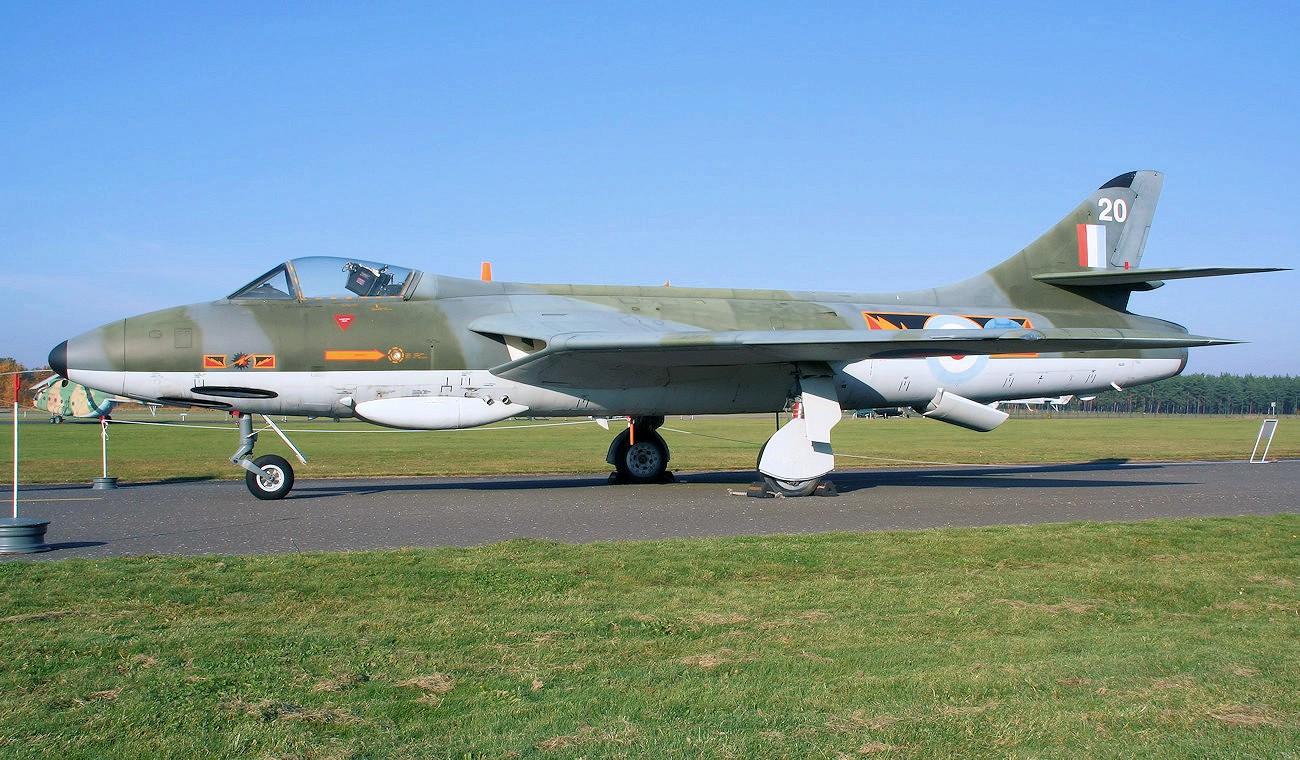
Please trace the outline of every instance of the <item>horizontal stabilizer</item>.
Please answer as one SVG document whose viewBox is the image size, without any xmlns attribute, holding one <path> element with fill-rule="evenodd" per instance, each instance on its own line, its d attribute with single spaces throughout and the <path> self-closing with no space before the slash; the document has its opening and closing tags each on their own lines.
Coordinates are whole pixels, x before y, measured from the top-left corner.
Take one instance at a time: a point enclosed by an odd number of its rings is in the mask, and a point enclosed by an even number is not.
<svg viewBox="0 0 1300 760">
<path fill-rule="evenodd" d="M 1140 286 L 1170 280 L 1280 271 L 1287 271 L 1287 268 L 1198 267 L 1200 268 L 1172 268 L 1116 269 L 1036 274 L 1033 279 L 1055 285 L 1077 287 L 1118 286 Z"/>
</svg>

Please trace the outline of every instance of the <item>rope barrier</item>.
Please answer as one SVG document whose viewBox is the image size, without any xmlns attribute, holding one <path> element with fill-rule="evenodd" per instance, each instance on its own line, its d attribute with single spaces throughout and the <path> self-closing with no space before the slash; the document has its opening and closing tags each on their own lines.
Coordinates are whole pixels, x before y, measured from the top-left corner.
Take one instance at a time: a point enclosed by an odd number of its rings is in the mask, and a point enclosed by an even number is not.
<svg viewBox="0 0 1300 760">
<path fill-rule="evenodd" d="M 383 434 L 403 434 L 433 432 L 483 432 L 585 425 L 597 423 L 595 419 L 577 421 L 520 425 L 509 425 L 487 426 L 439 431 L 382 429 L 368 430 L 324 430 L 283 428 L 284 432 L 299 434 L 333 434 L 356 435 Z M 904 464 L 943 466 L 986 467 L 1000 466 L 986 463 L 970 463 L 904 459 L 852 454 L 837 451 L 834 456 L 868 461 Z M 227 426 L 204 425 L 176 422 L 151 422 L 115 419 L 109 419 L 110 424 L 168 427 L 192 430 L 213 430 L 228 431 L 233 428 Z M 658 430 L 685 435 L 705 438 L 760 448 L 763 443 L 668 427 L 664 426 Z M 265 432 L 272 428 L 262 426 L 257 432 Z"/>
<path fill-rule="evenodd" d="M 703 433 L 683 430 L 661 426 L 658 430 L 662 430 L 686 435 L 690 435 L 752 446 L 759 449 L 763 444 L 739 439 L 735 439 Z"/>
<path fill-rule="evenodd" d="M 571 422 L 533 424 L 525 425 L 485 426 L 473 428 L 463 428 L 441 431 L 385 429 L 365 430 L 326 430 L 281 428 L 286 432 L 309 434 L 402 434 L 436 432 L 482 432 L 498 430 L 512 430 L 593 424 L 596 420 L 582 420 Z M 229 431 L 231 427 L 223 426 L 203 425 L 175 422 L 151 422 L 111 419 L 109 424 L 116 424 L 169 427 L 196 430 L 216 430 Z M 262 432 L 272 429 L 268 427 L 262 427 L 256 432 Z"/>
<path fill-rule="evenodd" d="M 984 463 L 965 463 L 902 459 L 874 456 L 849 454 L 837 451 L 834 456 L 872 461 L 889 462 L 905 464 L 978 467 L 986 467 L 1001 466 Z M 748 441 L 666 427 L 661 427 L 660 430 L 743 444 L 759 448 L 764 444 Z"/>
<path fill-rule="evenodd" d="M 999 467 L 1004 465 L 991 464 L 987 463 L 967 463 L 901 459 L 882 457 L 849 454 L 836 452 L 835 456 L 840 457 L 907 464 L 970 467 Z"/>
</svg>

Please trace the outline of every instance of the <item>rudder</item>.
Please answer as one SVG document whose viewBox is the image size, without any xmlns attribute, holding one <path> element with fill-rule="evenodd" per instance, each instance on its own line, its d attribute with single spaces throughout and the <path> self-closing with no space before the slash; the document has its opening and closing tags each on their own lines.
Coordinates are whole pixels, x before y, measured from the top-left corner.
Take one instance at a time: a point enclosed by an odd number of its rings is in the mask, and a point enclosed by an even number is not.
<svg viewBox="0 0 1300 760">
<path fill-rule="evenodd" d="M 1045 276 L 1053 275 L 1138 269 L 1153 219 L 1164 177 L 1159 171 L 1143 170 L 1122 174 L 1105 183 L 1039 238 L 1013 256 L 974 279 L 950 287 L 944 295 L 959 298 L 991 280 L 1008 304 L 1028 309 L 1053 308 L 1091 308 L 1094 304 L 1110 310 L 1125 310 L 1132 287 L 1097 287 L 1080 290 L 1071 298 L 1059 288 L 1041 281 Z"/>
<path fill-rule="evenodd" d="M 1145 170 L 1124 173 L 1107 182 L 1055 226 L 1019 254 L 1031 275 L 1053 272 L 1068 272 L 1098 269 L 1138 269 L 1165 176 L 1159 172 Z"/>
</svg>

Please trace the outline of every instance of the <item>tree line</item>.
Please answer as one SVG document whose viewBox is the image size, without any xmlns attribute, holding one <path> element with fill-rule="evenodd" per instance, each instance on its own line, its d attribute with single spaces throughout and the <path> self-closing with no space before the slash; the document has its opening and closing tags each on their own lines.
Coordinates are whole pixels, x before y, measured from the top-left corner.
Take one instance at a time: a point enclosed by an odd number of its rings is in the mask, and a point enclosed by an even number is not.
<svg viewBox="0 0 1300 760">
<path fill-rule="evenodd" d="M 27 405 L 31 403 L 32 394 L 26 390 L 38 381 L 37 373 L 26 369 L 23 365 L 10 357 L 0 357 L 0 409 L 10 409 L 14 398 L 14 386 L 16 382 L 19 386 L 21 404 Z"/>
<path fill-rule="evenodd" d="M 1150 384 L 1120 391 L 1108 390 L 1098 394 L 1093 401 L 1077 401 L 1079 411 L 1089 411 L 1117 413 L 1176 414 L 1194 414 L 1283 415 L 1295 414 L 1300 407 L 1300 377 L 1284 376 L 1185 374 Z"/>
</svg>

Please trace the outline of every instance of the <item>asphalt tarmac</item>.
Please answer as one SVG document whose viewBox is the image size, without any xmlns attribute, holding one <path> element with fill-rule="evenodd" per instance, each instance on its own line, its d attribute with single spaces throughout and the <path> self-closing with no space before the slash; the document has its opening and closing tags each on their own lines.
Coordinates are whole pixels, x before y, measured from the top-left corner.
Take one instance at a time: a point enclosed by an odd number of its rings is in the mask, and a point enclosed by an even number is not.
<svg viewBox="0 0 1300 760">
<path fill-rule="evenodd" d="M 300 480 L 287 500 L 262 502 L 249 495 L 242 480 L 124 484 L 115 491 L 96 491 L 85 485 L 31 486 L 20 488 L 20 516 L 51 520 L 46 539 L 53 551 L 4 557 L 18 561 L 153 554 L 266 554 L 481 545 L 520 537 L 574 543 L 690 537 L 789 534 L 1046 523 L 1082 520 L 1101 521 L 1300 512 L 1300 460 L 1266 463 L 1098 463 L 1078 465 L 894 468 L 834 472 L 838 497 L 760 499 L 743 496 L 753 473 L 678 473 L 679 483 L 646 486 L 608 485 L 604 478 L 584 476 L 346 479 Z"/>
</svg>

